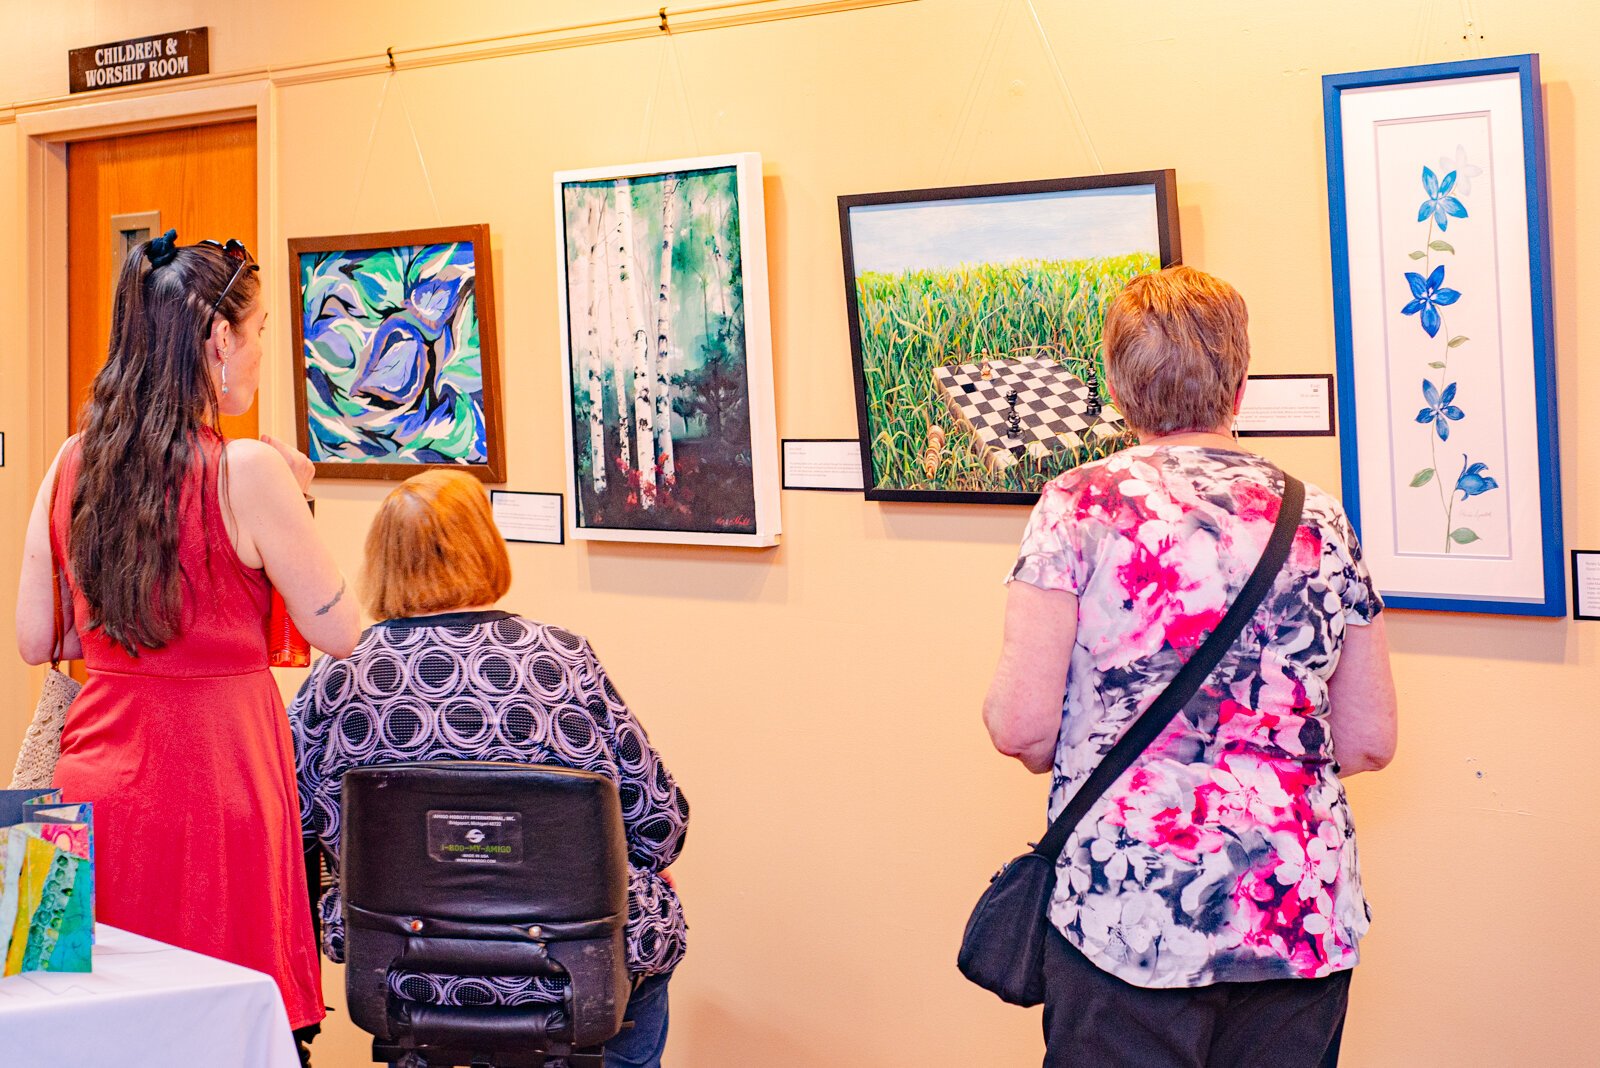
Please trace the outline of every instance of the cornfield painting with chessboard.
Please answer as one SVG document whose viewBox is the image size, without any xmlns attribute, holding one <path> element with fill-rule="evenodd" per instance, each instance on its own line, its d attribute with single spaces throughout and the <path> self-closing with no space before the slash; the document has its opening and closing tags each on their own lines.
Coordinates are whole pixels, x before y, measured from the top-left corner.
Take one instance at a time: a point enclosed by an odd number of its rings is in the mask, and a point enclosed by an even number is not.
<svg viewBox="0 0 1600 1068">
<path fill-rule="evenodd" d="M 1131 278 L 1179 261 L 1173 171 L 1160 171 L 1042 182 L 843 197 L 840 202 L 868 499 L 1027 502 L 1052 476 L 1130 445 L 1133 437 L 1107 393 L 1100 338 L 1105 304 Z"/>
</svg>

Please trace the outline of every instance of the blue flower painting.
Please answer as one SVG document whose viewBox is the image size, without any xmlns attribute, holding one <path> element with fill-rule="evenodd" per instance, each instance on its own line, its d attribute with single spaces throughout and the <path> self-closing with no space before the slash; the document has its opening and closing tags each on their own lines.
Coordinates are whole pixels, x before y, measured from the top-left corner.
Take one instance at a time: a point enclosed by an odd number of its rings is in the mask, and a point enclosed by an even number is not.
<svg viewBox="0 0 1600 1068">
<path fill-rule="evenodd" d="M 1428 369 L 1437 373 L 1443 388 L 1425 375 L 1422 381 L 1424 406 L 1416 413 L 1415 422 L 1427 428 L 1430 465 L 1418 471 L 1410 481 L 1411 488 L 1438 495 L 1438 506 L 1443 516 L 1443 552 L 1482 540 L 1479 533 L 1470 527 L 1454 525 L 1455 505 L 1498 489 L 1498 481 L 1488 473 L 1488 462 L 1471 462 L 1464 452 L 1462 469 L 1452 489 L 1447 489 L 1437 461 L 1437 446 L 1450 439 L 1453 425 L 1467 425 L 1467 411 L 1456 403 L 1460 383 L 1448 380 L 1452 353 L 1461 351 L 1471 338 L 1448 331 L 1444 310 L 1463 300 L 1463 293 L 1445 285 L 1446 269 L 1444 262 L 1434 263 L 1434 256 L 1456 256 L 1456 246 L 1434 235 L 1447 231 L 1451 219 L 1466 220 L 1471 216 L 1460 196 L 1470 190 L 1470 178 L 1483 174 L 1481 169 L 1471 164 L 1463 147 L 1458 146 L 1454 160 L 1441 160 L 1446 169 L 1442 177 L 1427 165 L 1420 169 L 1425 198 L 1416 215 L 1416 222 L 1428 224 L 1423 247 L 1408 254 L 1411 261 L 1421 261 L 1422 270 L 1402 272 L 1412 298 L 1399 309 L 1402 316 L 1416 316 L 1430 343 L 1438 338 L 1442 348 L 1425 352 Z"/>
<path fill-rule="evenodd" d="M 1447 230 L 1449 218 L 1467 218 L 1468 211 L 1460 199 L 1450 194 L 1457 181 L 1457 171 L 1451 170 L 1441 182 L 1431 168 L 1424 166 L 1422 170 L 1422 178 L 1427 197 L 1418 212 L 1417 221 L 1422 222 L 1431 216 L 1441 231 Z"/>
<path fill-rule="evenodd" d="M 1445 268 L 1441 263 L 1426 278 L 1415 272 L 1406 272 L 1405 276 L 1414 298 L 1402 308 L 1402 314 L 1409 316 L 1420 312 L 1421 325 L 1430 338 L 1437 336 L 1442 323 L 1442 318 L 1438 309 L 1456 303 L 1461 295 L 1458 291 L 1443 287 Z"/>
<path fill-rule="evenodd" d="M 489 462 L 489 436 L 484 403 L 484 360 L 480 337 L 474 246 L 471 240 L 378 248 L 298 253 L 307 455 L 317 462 L 479 465 Z"/>
<path fill-rule="evenodd" d="M 1421 423 L 1433 422 L 1440 441 L 1448 440 L 1450 429 L 1448 424 L 1452 421 L 1458 421 L 1464 418 L 1464 412 L 1452 403 L 1457 391 L 1457 385 L 1451 382 L 1441 393 L 1432 382 L 1424 379 L 1422 386 L 1426 406 L 1417 413 L 1416 422 Z"/>
<path fill-rule="evenodd" d="M 1465 499 L 1485 493 L 1498 487 L 1497 481 L 1485 473 L 1487 465 L 1482 462 L 1469 464 L 1467 456 L 1463 453 L 1463 469 L 1456 482 L 1456 490 L 1462 493 Z"/>
</svg>

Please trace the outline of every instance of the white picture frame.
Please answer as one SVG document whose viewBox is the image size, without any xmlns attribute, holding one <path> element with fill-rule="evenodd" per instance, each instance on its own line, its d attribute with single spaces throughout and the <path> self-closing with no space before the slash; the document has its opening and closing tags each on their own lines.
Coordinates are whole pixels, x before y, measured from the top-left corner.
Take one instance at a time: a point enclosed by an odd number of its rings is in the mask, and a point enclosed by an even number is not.
<svg viewBox="0 0 1600 1068">
<path fill-rule="evenodd" d="M 761 160 L 758 153 L 737 153 L 556 172 L 554 176 L 558 292 L 570 537 L 580 540 L 761 547 L 775 546 L 782 533 Z"/>
</svg>

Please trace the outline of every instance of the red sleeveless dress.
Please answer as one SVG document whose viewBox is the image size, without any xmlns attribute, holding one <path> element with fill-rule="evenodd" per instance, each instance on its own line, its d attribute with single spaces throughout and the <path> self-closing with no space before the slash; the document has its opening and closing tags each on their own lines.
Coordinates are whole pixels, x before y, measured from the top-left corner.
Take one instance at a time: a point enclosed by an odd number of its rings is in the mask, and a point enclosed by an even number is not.
<svg viewBox="0 0 1600 1068">
<path fill-rule="evenodd" d="M 167 943 L 267 973 L 278 982 L 292 1027 L 311 1025 L 324 1015 L 302 855 L 292 741 L 284 707 L 268 663 L 265 630 L 270 588 L 264 572 L 244 566 L 228 538 L 218 499 L 217 475 L 223 442 L 205 430 L 177 512 L 183 585 L 180 631 L 166 647 L 131 657 L 99 631 L 87 629 L 90 609 L 67 571 L 89 679 L 68 712 L 54 781 L 69 801 L 95 804 L 97 920 Z M 70 504 L 80 459 L 76 448 L 64 458 L 50 533 L 60 560 L 69 561 Z"/>
</svg>

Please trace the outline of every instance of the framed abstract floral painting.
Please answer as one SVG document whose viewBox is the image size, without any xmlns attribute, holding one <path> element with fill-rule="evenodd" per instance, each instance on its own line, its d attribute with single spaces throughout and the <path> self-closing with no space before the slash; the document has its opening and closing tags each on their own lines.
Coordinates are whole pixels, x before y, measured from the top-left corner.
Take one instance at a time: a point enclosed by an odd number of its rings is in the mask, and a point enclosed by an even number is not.
<svg viewBox="0 0 1600 1068">
<path fill-rule="evenodd" d="M 505 480 L 492 269 L 487 224 L 294 240 L 289 242 L 294 344 L 299 372 L 295 390 L 298 444 L 324 477 L 399 480 L 431 467 L 457 467 L 492 483 Z"/>
<path fill-rule="evenodd" d="M 1524 55 L 1326 76 L 1324 90 L 1344 498 L 1379 589 L 1393 607 L 1561 617 L 1566 612 L 1550 281 L 1550 235 L 1538 56 Z"/>
</svg>

